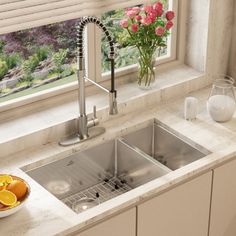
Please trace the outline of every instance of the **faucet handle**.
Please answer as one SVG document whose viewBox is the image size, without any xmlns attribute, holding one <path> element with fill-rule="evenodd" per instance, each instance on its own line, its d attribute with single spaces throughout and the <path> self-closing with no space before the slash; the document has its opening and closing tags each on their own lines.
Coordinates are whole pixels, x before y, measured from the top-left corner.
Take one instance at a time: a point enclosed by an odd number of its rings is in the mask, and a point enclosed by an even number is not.
<svg viewBox="0 0 236 236">
<path fill-rule="evenodd" d="M 90 128 L 99 124 L 99 123 L 98 119 L 96 115 L 97 115 L 96 112 L 97 114 L 96 110 L 96 106 L 93 106 L 93 118 L 92 116 L 89 120 L 88 118 L 87 127 Z"/>
</svg>

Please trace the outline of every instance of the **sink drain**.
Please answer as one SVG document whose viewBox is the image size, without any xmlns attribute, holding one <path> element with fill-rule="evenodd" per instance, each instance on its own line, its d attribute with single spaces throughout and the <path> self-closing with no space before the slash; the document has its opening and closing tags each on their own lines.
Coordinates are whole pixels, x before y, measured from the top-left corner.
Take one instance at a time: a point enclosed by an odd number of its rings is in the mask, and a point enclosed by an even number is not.
<svg viewBox="0 0 236 236">
<path fill-rule="evenodd" d="M 46 185 L 47 190 L 48 190 L 55 195 L 63 195 L 69 192 L 70 192 L 71 188 L 71 184 L 69 183 L 72 181 L 58 180 L 51 180 L 53 181 L 49 181 Z"/>
<path fill-rule="evenodd" d="M 95 199 L 89 198 L 84 197 L 77 201 L 73 203 L 72 208 L 72 210 L 76 212 L 77 213 L 79 213 L 89 209 L 90 208 L 91 208 L 99 204 Z"/>
</svg>

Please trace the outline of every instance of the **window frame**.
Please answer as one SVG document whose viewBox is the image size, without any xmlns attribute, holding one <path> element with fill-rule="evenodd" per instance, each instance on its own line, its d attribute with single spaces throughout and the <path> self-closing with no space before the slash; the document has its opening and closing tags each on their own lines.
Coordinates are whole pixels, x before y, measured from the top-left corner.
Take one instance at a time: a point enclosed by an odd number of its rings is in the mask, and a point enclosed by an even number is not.
<svg viewBox="0 0 236 236">
<path fill-rule="evenodd" d="M 169 64 L 183 63 L 184 47 L 183 48 L 185 37 L 185 26 L 182 26 L 186 17 L 186 13 L 188 1 L 186 0 L 172 0 L 174 4 L 173 9 L 176 13 L 175 26 L 172 31 L 171 48 L 172 52 L 170 57 L 159 60 L 156 62 L 159 68 L 161 64 L 165 67 Z M 45 102 L 51 98 L 53 101 L 55 97 L 59 98 L 61 94 L 61 96 L 69 95 L 72 91 L 78 90 L 78 85 L 77 81 L 68 84 L 59 86 L 39 92 L 14 99 L 4 102 L 0 103 L 0 113 L 6 111 L 29 105 L 30 109 L 34 108 L 38 103 L 41 107 L 41 102 Z M 110 78 L 109 71 L 102 76 L 101 75 L 101 64 L 99 58 L 99 54 L 101 58 L 100 48 L 99 45 L 101 41 L 97 39 L 101 36 L 101 32 L 97 27 L 93 25 L 87 27 L 87 36 L 88 57 L 89 63 L 87 62 L 89 74 L 90 79 L 102 83 L 106 82 Z M 121 79 L 127 76 L 131 76 L 132 77 L 136 76 L 137 70 L 137 65 L 136 64 L 125 67 L 125 69 L 116 69 L 116 75 L 117 79 Z M 86 81 L 86 86 L 95 86 L 90 83 Z M 176 49 L 180 46 L 180 50 Z M 147 3 L 147 0 L 142 2 Z"/>
</svg>

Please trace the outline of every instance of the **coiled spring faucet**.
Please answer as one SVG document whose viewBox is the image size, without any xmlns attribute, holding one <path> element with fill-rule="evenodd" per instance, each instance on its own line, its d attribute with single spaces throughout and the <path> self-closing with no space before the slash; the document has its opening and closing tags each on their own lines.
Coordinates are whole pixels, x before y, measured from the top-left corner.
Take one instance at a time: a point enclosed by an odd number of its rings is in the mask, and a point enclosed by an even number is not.
<svg viewBox="0 0 236 236">
<path fill-rule="evenodd" d="M 100 88 L 109 93 L 109 114 L 113 115 L 118 113 L 117 108 L 117 103 L 116 99 L 117 95 L 117 91 L 115 89 L 115 82 L 114 69 L 115 65 L 114 61 L 115 57 L 114 46 L 114 42 L 109 32 L 101 21 L 97 18 L 92 16 L 83 17 L 79 24 L 77 28 L 78 36 L 78 45 L 77 68 L 77 73 L 79 89 L 79 113 L 77 129 L 76 135 L 69 137 L 64 140 L 59 142 L 60 145 L 65 146 L 71 145 L 83 141 L 101 134 L 105 132 L 105 129 L 101 127 L 93 127 L 98 124 L 98 120 L 96 116 L 96 108 L 94 105 L 94 117 L 89 120 L 86 114 L 85 91 L 85 79 L 89 81 Z M 109 58 L 111 65 L 111 86 L 110 90 L 103 87 L 85 76 L 85 69 L 84 44 L 83 34 L 85 27 L 88 23 L 92 23 L 96 25 L 101 28 L 104 32 L 110 47 Z M 91 132 L 88 130 L 92 127 Z"/>
</svg>

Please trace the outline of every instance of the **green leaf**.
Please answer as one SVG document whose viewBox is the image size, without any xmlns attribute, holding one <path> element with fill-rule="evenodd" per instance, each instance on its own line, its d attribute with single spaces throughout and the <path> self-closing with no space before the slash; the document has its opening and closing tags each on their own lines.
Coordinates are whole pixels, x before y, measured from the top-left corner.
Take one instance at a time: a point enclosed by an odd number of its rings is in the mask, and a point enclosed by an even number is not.
<svg viewBox="0 0 236 236">
<path fill-rule="evenodd" d="M 168 46 L 164 43 L 161 43 L 157 45 L 161 47 L 165 47 Z"/>
</svg>

